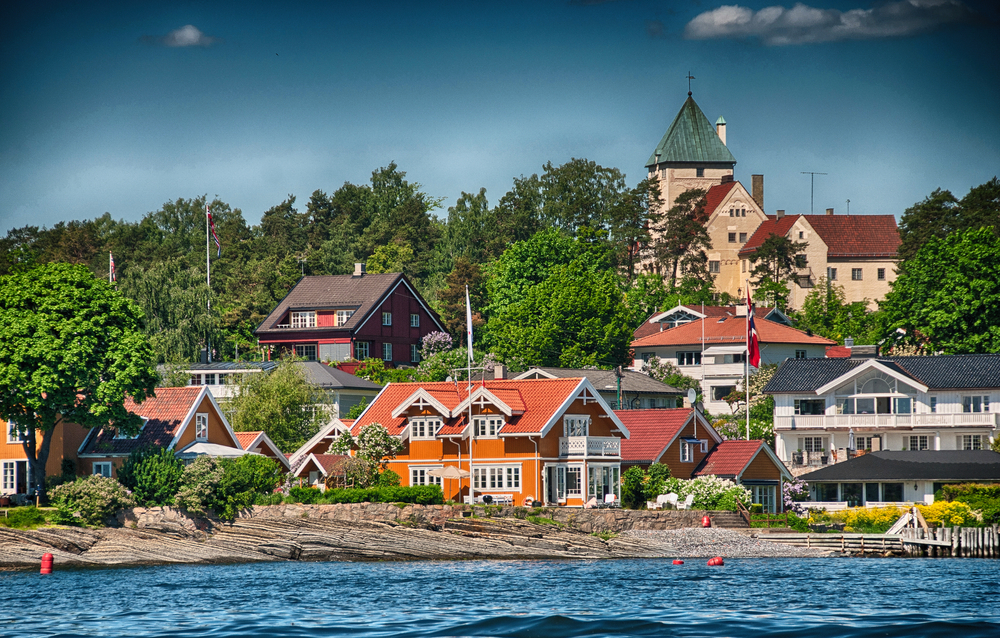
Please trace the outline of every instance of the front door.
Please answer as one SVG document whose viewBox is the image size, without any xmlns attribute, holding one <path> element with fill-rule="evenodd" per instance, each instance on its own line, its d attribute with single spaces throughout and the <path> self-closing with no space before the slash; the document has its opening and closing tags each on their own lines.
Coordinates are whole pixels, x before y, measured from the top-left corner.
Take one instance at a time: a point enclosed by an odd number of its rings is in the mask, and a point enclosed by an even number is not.
<svg viewBox="0 0 1000 638">
<path fill-rule="evenodd" d="M 548 501 L 551 503 L 564 503 L 566 499 L 566 466 L 548 466 L 548 486 L 549 490 Z"/>
</svg>

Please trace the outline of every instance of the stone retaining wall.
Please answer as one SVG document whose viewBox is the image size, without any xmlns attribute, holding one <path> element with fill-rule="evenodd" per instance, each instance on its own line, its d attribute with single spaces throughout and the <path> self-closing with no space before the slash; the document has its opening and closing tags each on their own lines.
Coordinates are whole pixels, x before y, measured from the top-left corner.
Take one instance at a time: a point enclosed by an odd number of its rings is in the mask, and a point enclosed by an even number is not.
<svg viewBox="0 0 1000 638">
<path fill-rule="evenodd" d="M 354 504 L 324 504 L 320 505 L 288 504 L 255 507 L 240 514 L 241 519 L 294 519 L 330 520 L 358 524 L 402 524 L 438 530 L 446 528 L 449 519 L 474 518 L 511 518 L 526 519 L 530 516 L 553 520 L 563 525 L 586 533 L 634 530 L 667 530 L 702 526 L 702 517 L 708 515 L 716 527 L 747 527 L 735 512 L 717 511 L 680 510 L 649 511 L 613 509 L 536 508 L 500 506 L 424 505 L 385 503 L 358 503 Z M 194 537 L 199 537 L 221 523 L 215 518 L 192 518 L 182 511 L 168 507 L 133 508 L 119 514 L 118 521 L 122 526 Z"/>
</svg>

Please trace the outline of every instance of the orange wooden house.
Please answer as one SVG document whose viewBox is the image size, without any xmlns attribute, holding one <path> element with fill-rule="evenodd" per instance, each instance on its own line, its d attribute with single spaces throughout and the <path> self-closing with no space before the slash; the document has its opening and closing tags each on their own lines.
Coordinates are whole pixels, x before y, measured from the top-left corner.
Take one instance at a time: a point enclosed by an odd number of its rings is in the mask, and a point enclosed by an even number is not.
<svg viewBox="0 0 1000 638">
<path fill-rule="evenodd" d="M 490 380 L 473 385 L 470 392 L 464 383 L 390 383 L 351 426 L 354 435 L 370 424 L 379 423 L 404 443 L 402 451 L 388 467 L 400 475 L 402 485 L 441 484 L 447 500 L 481 500 L 488 494 L 497 502 L 582 506 L 592 498 L 604 501 L 612 494 L 620 499 L 621 442 L 630 432 L 586 378 Z M 443 479 L 430 475 L 431 470 L 452 466 L 469 473 L 463 478 Z"/>
</svg>

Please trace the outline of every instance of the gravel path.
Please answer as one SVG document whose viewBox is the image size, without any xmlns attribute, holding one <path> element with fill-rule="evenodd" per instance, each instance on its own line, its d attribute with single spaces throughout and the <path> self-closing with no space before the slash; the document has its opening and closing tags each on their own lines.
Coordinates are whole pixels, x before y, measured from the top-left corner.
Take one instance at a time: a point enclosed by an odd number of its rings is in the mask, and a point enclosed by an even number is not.
<svg viewBox="0 0 1000 638">
<path fill-rule="evenodd" d="M 829 556 L 830 552 L 826 551 L 772 543 L 747 534 L 731 530 L 716 528 L 684 528 L 676 530 L 638 530 L 624 531 L 619 535 L 623 538 L 639 540 L 651 550 L 666 557 L 697 558 L 720 556 L 727 558 L 811 557 Z"/>
</svg>

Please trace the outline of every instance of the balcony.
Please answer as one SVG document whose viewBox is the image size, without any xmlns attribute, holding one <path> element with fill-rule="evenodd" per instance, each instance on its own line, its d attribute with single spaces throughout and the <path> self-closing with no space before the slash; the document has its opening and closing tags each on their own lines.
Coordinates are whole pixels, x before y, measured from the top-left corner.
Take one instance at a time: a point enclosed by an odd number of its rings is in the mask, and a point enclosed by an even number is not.
<svg viewBox="0 0 1000 638">
<path fill-rule="evenodd" d="M 559 437 L 559 457 L 571 456 L 592 457 L 620 457 L 620 439 L 616 437 L 598 437 L 577 436 L 573 437 Z"/>
<path fill-rule="evenodd" d="M 995 429 L 1000 423 L 1000 413 L 933 413 L 929 414 L 884 414 L 776 416 L 774 420 L 776 430 L 820 430 L 829 428 L 880 429 L 911 429 L 915 427 L 981 427 Z"/>
</svg>

